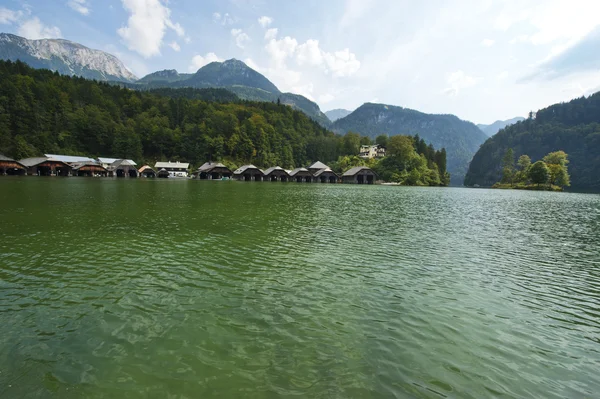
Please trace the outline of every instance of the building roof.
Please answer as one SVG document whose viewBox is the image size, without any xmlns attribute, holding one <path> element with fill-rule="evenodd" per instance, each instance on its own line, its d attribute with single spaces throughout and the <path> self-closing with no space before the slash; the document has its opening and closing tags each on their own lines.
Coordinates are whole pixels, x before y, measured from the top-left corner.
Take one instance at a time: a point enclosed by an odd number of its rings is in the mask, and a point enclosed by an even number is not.
<svg viewBox="0 0 600 399">
<path fill-rule="evenodd" d="M 267 176 L 276 171 L 280 171 L 286 173 L 284 174 L 289 174 L 287 171 L 282 168 L 278 166 L 273 167 L 269 168 L 263 172 L 266 176 Z"/>
<path fill-rule="evenodd" d="M 299 173 L 306 173 L 310 174 L 310 171 L 308 169 L 304 168 L 297 168 L 288 173 L 290 176 L 294 176 Z"/>
<path fill-rule="evenodd" d="M 316 172 L 315 172 L 314 176 L 317 177 L 318 177 L 324 173 L 331 173 L 336 176 L 338 176 L 334 171 L 327 167 L 328 168 L 324 168 Z"/>
<path fill-rule="evenodd" d="M 354 167 L 345 172 L 344 172 L 342 176 L 353 176 L 362 171 L 365 170 L 372 172 L 374 175 L 375 173 L 370 168 L 362 166 L 356 166 L 358 167 Z"/>
<path fill-rule="evenodd" d="M 307 168 L 310 169 L 315 169 L 319 170 L 324 169 L 329 167 L 323 163 L 319 161 L 316 162 L 312 164 L 312 165 Z"/>
<path fill-rule="evenodd" d="M 66 163 L 90 162 L 95 162 L 95 160 L 91 158 L 88 157 L 76 156 L 60 155 L 54 154 L 44 154 L 46 157 Z"/>
<path fill-rule="evenodd" d="M 14 159 L 12 159 L 8 157 L 7 157 L 3 154 L 0 153 L 0 161 L 14 161 Z"/>
<path fill-rule="evenodd" d="M 105 168 L 101 165 L 96 162 L 78 162 L 72 164 L 73 170 L 78 170 L 82 168 L 82 167 L 91 166 L 93 167 L 102 169 L 106 171 L 107 169 Z"/>
<path fill-rule="evenodd" d="M 46 157 L 34 157 L 32 158 L 28 158 L 20 160 L 21 161 L 18 162 L 27 167 L 32 167 L 38 165 L 47 161 L 56 162 L 64 164 L 66 166 L 70 166 L 65 162 L 57 159 Z"/>
<path fill-rule="evenodd" d="M 154 173 L 156 173 L 150 166 L 146 165 L 142 166 L 138 171 L 139 173 L 143 173 L 145 171 L 149 170 L 153 172 Z"/>
<path fill-rule="evenodd" d="M 155 167 L 156 168 L 163 168 L 167 169 L 172 168 L 177 168 L 188 169 L 189 167 L 189 163 L 182 163 L 178 161 L 176 162 L 167 161 L 169 162 L 156 162 Z"/>
<path fill-rule="evenodd" d="M 111 164 L 120 159 L 116 158 L 112 158 L 98 157 L 98 161 L 101 163 L 106 164 Z M 126 160 L 129 161 L 131 165 L 137 166 L 137 165 L 133 160 L 129 159 Z"/>
<path fill-rule="evenodd" d="M 110 165 L 109 164 L 109 168 L 114 169 L 116 169 L 122 166 L 129 166 L 131 167 L 136 166 L 132 161 L 124 159 L 120 159 L 118 160 L 117 160 Z"/>
<path fill-rule="evenodd" d="M 251 164 L 247 165 L 242 166 L 235 171 L 234 170 L 233 174 L 238 175 L 242 174 L 248 170 L 253 169 L 254 169 L 262 173 L 263 173 L 260 169 L 255 166 Z"/>
<path fill-rule="evenodd" d="M 228 170 L 230 170 L 224 164 L 216 162 L 207 162 L 200 166 L 197 171 L 200 172 L 207 172 L 212 170 L 216 168 L 224 168 Z"/>
</svg>

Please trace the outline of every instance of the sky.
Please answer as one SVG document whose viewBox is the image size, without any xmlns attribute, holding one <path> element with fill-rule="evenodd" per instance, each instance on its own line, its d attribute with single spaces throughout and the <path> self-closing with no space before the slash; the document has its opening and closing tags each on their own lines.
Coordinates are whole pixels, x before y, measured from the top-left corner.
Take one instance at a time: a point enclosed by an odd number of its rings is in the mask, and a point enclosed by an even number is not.
<svg viewBox="0 0 600 399">
<path fill-rule="evenodd" d="M 210 62 L 236 58 L 263 74 L 282 90 L 301 94 L 317 102 L 323 111 L 338 108 L 353 110 L 366 102 L 391 104 L 431 113 L 453 114 L 476 123 L 487 123 L 520 116 L 552 104 L 600 91 L 600 0 L 429 0 L 420 2 L 404 0 L 94 0 L 0 0 L 0 31 L 14 33 L 31 39 L 62 38 L 114 54 L 139 78 L 156 70 L 171 69 L 190 73 Z"/>
</svg>

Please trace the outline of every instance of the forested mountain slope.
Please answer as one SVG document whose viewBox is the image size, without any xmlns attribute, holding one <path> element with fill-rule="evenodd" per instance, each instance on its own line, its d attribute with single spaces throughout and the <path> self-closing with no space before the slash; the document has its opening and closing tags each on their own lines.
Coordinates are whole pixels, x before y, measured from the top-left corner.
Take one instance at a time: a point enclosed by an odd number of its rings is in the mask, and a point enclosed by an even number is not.
<svg viewBox="0 0 600 399">
<path fill-rule="evenodd" d="M 452 185 L 462 185 L 471 158 L 486 139 L 486 135 L 476 126 L 470 122 L 464 121 L 453 115 L 441 115 L 427 114 L 417 111 L 400 107 L 382 104 L 366 103 L 347 116 L 333 123 L 332 128 L 335 132 L 342 134 L 351 131 L 373 138 L 381 134 L 396 135 L 418 135 L 436 148 L 445 148 L 447 153 L 448 170 L 452 176 Z"/>
<path fill-rule="evenodd" d="M 475 155 L 471 163 L 464 183 L 470 186 L 474 185 L 489 186 L 500 180 L 503 154 L 511 147 L 517 159 L 520 155 L 527 154 L 535 162 L 550 152 L 562 150 L 568 154 L 570 160 L 569 169 L 571 176 L 571 186 L 575 189 L 585 189 L 600 190 L 600 91 L 588 97 L 579 98 L 566 103 L 557 104 L 541 110 L 529 119 L 507 127 L 486 141 Z"/>
<path fill-rule="evenodd" d="M 223 103 L 187 99 L 185 95 L 166 97 L 81 78 L 64 76 L 47 70 L 36 70 L 20 62 L 0 61 L 0 153 L 17 159 L 49 153 L 62 153 L 74 155 L 105 156 L 134 159 L 139 163 L 160 160 L 184 160 L 196 165 L 209 160 L 225 159 L 239 164 L 251 162 L 260 167 L 278 165 L 288 168 L 304 165 L 313 160 L 333 161 L 343 154 L 342 138 L 325 129 L 302 113 L 287 106 L 270 103 L 245 102 Z"/>
</svg>

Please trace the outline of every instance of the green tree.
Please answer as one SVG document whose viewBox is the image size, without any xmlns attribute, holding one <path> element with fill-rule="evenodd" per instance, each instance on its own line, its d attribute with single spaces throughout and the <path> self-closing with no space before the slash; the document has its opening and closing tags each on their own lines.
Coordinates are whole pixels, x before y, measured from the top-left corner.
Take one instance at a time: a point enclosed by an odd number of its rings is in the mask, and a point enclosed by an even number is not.
<svg viewBox="0 0 600 399">
<path fill-rule="evenodd" d="M 380 135 L 378 135 L 375 140 L 375 143 L 381 146 L 382 147 L 387 148 L 389 138 L 388 135 L 384 134 Z"/>
<path fill-rule="evenodd" d="M 361 138 L 359 134 L 353 132 L 349 132 L 342 138 L 342 149 L 344 155 L 358 155 L 360 148 L 360 144 Z"/>
<path fill-rule="evenodd" d="M 541 161 L 537 161 L 530 167 L 529 171 L 528 176 L 532 183 L 538 185 L 547 184 L 549 179 L 549 169 L 545 162 Z"/>
<path fill-rule="evenodd" d="M 398 157 L 402 162 L 407 162 L 412 155 L 416 153 L 413 144 L 413 140 L 410 136 L 397 135 L 392 137 L 388 141 L 387 154 L 394 157 Z"/>
<path fill-rule="evenodd" d="M 551 184 L 561 187 L 570 186 L 570 176 L 568 172 L 568 163 L 569 165 L 568 155 L 563 151 L 557 151 L 547 154 L 543 159 L 549 169 L 549 180 Z"/>
<path fill-rule="evenodd" d="M 372 145 L 372 143 L 371 139 L 367 136 L 362 136 L 360 140 L 360 145 Z"/>
<path fill-rule="evenodd" d="M 527 155 L 521 155 L 518 160 L 517 163 L 519 169 L 516 173 L 515 176 L 515 180 L 518 182 L 523 183 L 527 181 L 529 168 L 531 167 L 531 160 L 529 156 Z"/>
<path fill-rule="evenodd" d="M 514 160 L 514 152 L 512 148 L 509 148 L 505 153 L 503 160 L 503 168 L 502 183 L 510 183 L 512 186 L 514 179 L 515 175 Z"/>
</svg>

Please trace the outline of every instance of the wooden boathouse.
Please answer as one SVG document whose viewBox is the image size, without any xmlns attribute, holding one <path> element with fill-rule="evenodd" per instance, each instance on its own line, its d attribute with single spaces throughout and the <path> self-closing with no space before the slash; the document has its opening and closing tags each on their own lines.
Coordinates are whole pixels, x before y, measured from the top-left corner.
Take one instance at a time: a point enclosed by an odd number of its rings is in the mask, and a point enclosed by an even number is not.
<svg viewBox="0 0 600 399">
<path fill-rule="evenodd" d="M 368 167 L 358 166 L 359 167 L 354 167 L 345 172 L 342 176 L 342 183 L 363 184 L 374 184 L 377 178 L 376 173 Z"/>
<path fill-rule="evenodd" d="M 138 173 L 140 177 L 149 178 L 154 178 L 158 175 L 157 174 L 150 166 L 146 165 L 143 165 L 138 171 Z"/>
<path fill-rule="evenodd" d="M 70 176 L 73 168 L 68 164 L 59 160 L 47 157 L 36 157 L 32 158 L 28 158 L 18 161 L 27 168 L 27 175 L 50 176 Z"/>
<path fill-rule="evenodd" d="M 72 163 L 72 169 L 73 167 L 72 174 L 75 176 L 83 176 L 92 177 L 96 176 L 107 177 L 109 174 L 108 170 L 99 164 L 95 162 L 82 162 L 78 163 Z"/>
<path fill-rule="evenodd" d="M 262 181 L 264 175 L 262 171 L 257 167 L 251 164 L 247 165 L 244 165 L 233 172 L 233 179 L 243 181 Z"/>
<path fill-rule="evenodd" d="M 26 174 L 26 169 L 27 169 L 24 165 L 19 162 L 15 160 L 0 154 L 0 175 L 22 175 Z"/>
<path fill-rule="evenodd" d="M 109 165 L 107 169 L 111 176 L 115 177 L 138 178 L 139 174 L 135 164 L 129 160 L 123 159 L 119 159 Z"/>
<path fill-rule="evenodd" d="M 276 166 L 268 169 L 264 171 L 264 180 L 266 181 L 281 182 L 288 182 L 290 177 L 287 171 L 282 168 L 278 166 Z"/>
<path fill-rule="evenodd" d="M 325 169 L 329 169 L 329 166 L 319 161 L 318 161 L 314 163 L 307 168 L 311 174 L 315 175 L 318 171 Z"/>
<path fill-rule="evenodd" d="M 311 172 L 307 169 L 305 168 L 296 168 L 289 173 L 291 181 L 294 181 L 300 183 L 312 183 L 313 181 L 313 176 Z"/>
<path fill-rule="evenodd" d="M 323 169 L 322 169 L 313 174 L 317 182 L 326 183 L 337 183 L 339 180 L 339 176 L 332 170 L 328 167 Z"/>
<path fill-rule="evenodd" d="M 207 162 L 200 166 L 193 174 L 194 178 L 205 180 L 219 180 L 225 178 L 231 178 L 233 174 L 231 170 L 222 163 L 214 162 Z"/>
</svg>

